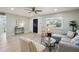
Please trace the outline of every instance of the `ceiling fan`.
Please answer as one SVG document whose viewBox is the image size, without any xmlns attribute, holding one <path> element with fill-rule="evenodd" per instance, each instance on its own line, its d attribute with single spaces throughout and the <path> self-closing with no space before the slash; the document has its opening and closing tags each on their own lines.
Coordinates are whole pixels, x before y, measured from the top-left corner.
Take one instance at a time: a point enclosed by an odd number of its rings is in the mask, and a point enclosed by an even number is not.
<svg viewBox="0 0 79 59">
<path fill-rule="evenodd" d="M 30 13 L 35 12 L 33 13 L 38 14 L 38 12 L 42 12 L 43 11 L 35 8 L 37 7 L 30 7 L 27 9 L 28 8 L 24 9 L 28 11 L 28 13 Z"/>
</svg>

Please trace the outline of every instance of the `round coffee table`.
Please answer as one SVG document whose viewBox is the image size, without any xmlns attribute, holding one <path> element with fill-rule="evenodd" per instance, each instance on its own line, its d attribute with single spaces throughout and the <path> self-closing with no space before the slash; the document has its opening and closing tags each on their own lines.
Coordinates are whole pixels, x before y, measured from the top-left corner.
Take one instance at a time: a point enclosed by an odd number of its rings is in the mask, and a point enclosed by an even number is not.
<svg viewBox="0 0 79 59">
<path fill-rule="evenodd" d="M 43 42 L 46 43 L 44 45 L 48 48 L 49 52 L 51 52 L 53 48 L 54 52 L 57 46 L 57 44 L 56 40 L 50 37 L 46 37 L 48 38 L 48 40 Z"/>
</svg>

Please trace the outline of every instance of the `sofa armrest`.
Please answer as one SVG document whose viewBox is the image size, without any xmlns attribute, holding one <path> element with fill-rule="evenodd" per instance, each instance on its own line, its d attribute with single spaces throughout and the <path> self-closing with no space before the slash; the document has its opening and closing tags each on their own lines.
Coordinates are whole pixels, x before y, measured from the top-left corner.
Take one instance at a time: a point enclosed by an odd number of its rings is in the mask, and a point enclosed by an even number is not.
<svg viewBox="0 0 79 59">
<path fill-rule="evenodd" d="M 46 47 L 41 44 L 36 42 L 31 39 L 22 37 L 19 38 L 20 44 L 20 48 L 22 52 L 42 52 L 45 48 Z"/>
<path fill-rule="evenodd" d="M 59 51 L 62 52 L 79 52 L 79 47 L 75 46 L 76 45 L 72 45 L 61 43 L 59 43 Z"/>
</svg>

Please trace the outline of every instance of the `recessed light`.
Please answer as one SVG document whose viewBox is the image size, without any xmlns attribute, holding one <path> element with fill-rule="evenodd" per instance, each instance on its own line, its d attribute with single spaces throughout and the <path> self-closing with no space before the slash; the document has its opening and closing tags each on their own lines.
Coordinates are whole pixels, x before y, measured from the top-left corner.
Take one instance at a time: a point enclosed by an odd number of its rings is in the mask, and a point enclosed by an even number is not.
<svg viewBox="0 0 79 59">
<path fill-rule="evenodd" d="M 13 9 L 15 8 L 10 8 L 11 11 L 15 10 Z"/>
<path fill-rule="evenodd" d="M 58 9 L 54 9 L 55 13 Z"/>
</svg>

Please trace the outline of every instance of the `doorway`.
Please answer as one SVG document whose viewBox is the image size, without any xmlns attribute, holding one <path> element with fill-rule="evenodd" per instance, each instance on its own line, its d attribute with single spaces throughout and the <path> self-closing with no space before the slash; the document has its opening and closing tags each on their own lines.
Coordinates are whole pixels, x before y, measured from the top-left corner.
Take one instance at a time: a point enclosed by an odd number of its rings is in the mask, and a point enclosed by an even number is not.
<svg viewBox="0 0 79 59">
<path fill-rule="evenodd" d="M 38 33 L 38 19 L 33 19 L 33 33 Z"/>
<path fill-rule="evenodd" d="M 1 40 L 5 40 L 6 38 L 6 15 L 0 15 L 0 38 Z"/>
</svg>

